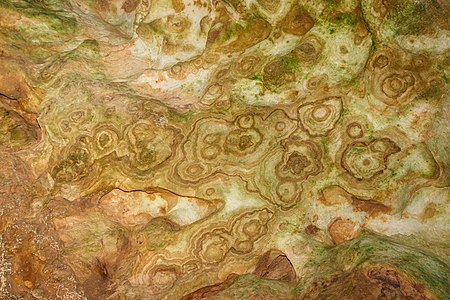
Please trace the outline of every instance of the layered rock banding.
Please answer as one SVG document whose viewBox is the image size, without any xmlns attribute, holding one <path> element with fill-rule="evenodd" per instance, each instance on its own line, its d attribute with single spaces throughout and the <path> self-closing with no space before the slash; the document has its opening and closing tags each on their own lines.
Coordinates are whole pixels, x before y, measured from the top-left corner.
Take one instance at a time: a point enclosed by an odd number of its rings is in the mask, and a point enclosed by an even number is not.
<svg viewBox="0 0 450 300">
<path fill-rule="evenodd" d="M 0 299 L 108 299 L 447 299 L 450 294 L 449 210 L 450 190 L 450 84 L 450 4 L 440 0 L 271 1 L 267 0 L 60 0 L 0 0 L 0 271 Z"/>
</svg>

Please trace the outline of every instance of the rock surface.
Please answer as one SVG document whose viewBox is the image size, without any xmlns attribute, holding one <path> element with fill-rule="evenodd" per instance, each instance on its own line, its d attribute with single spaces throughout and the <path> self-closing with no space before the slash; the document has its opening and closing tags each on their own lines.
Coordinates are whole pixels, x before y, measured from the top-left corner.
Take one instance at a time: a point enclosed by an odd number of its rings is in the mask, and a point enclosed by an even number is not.
<svg viewBox="0 0 450 300">
<path fill-rule="evenodd" d="M 442 0 L 0 0 L 0 228 L 0 299 L 105 299 L 110 300 L 181 299 L 447 299 L 450 294 L 449 206 L 450 194 L 450 3 Z"/>
</svg>

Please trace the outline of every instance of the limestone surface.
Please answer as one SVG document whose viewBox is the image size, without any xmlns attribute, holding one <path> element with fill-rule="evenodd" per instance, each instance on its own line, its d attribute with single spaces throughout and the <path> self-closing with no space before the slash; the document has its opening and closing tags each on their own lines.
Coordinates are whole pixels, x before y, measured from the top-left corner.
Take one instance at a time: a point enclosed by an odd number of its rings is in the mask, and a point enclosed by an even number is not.
<svg viewBox="0 0 450 300">
<path fill-rule="evenodd" d="M 0 0 L 0 299 L 84 300 L 223 299 L 437 300 L 450 298 L 450 5 L 447 0 Z"/>
</svg>

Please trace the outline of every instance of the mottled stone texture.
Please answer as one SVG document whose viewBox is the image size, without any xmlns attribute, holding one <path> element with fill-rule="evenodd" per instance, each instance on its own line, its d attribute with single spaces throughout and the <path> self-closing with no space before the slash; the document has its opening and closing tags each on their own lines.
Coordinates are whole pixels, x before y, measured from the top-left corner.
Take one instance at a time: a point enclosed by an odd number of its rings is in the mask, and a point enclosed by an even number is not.
<svg viewBox="0 0 450 300">
<path fill-rule="evenodd" d="M 450 292 L 450 187 L 450 3 L 446 0 L 0 0 L 0 299 L 104 299 L 108 300 L 199 299 L 296 299 L 377 300 L 448 299 Z"/>
</svg>

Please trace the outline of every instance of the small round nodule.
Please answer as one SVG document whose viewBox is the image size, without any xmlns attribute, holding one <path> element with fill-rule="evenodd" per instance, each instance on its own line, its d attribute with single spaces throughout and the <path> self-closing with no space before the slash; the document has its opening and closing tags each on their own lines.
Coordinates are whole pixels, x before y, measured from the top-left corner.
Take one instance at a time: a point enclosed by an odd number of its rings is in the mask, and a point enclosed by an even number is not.
<svg viewBox="0 0 450 300">
<path fill-rule="evenodd" d="M 243 115 L 245 116 L 241 116 L 238 120 L 238 126 L 244 129 L 248 129 L 253 127 L 254 125 L 254 120 L 253 116 L 249 115 Z"/>
<path fill-rule="evenodd" d="M 350 124 L 347 127 L 346 131 L 348 136 L 355 139 L 357 138 L 361 138 L 364 134 L 364 132 L 363 128 L 360 123 L 354 122 Z"/>
<path fill-rule="evenodd" d="M 330 107 L 326 105 L 319 105 L 315 107 L 314 107 L 312 112 L 312 116 L 314 120 L 318 122 L 326 120 L 330 116 L 332 112 Z"/>
<path fill-rule="evenodd" d="M 279 123 L 278 121 L 275 125 L 275 129 L 278 131 L 283 131 L 286 127 L 286 123 L 281 121 Z"/>
</svg>

